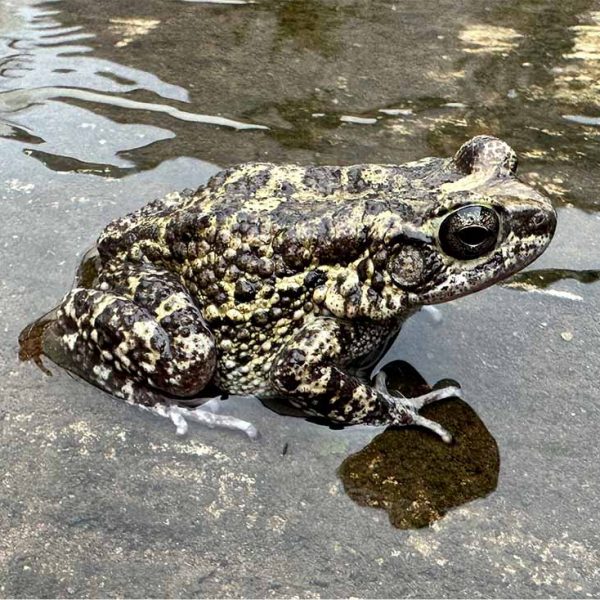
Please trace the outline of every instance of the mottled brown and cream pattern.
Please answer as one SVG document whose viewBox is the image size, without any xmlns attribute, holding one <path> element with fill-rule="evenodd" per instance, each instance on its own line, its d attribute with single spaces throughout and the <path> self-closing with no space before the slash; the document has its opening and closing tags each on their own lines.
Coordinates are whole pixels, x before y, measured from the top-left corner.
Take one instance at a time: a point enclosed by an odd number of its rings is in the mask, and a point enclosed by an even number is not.
<svg viewBox="0 0 600 600">
<path fill-rule="evenodd" d="M 23 332 L 25 358 L 41 353 L 110 393 L 142 405 L 197 403 L 207 385 L 230 393 L 282 398 L 305 411 L 342 424 L 421 423 L 443 434 L 443 430 L 418 415 L 419 399 L 402 401 L 389 395 L 382 380 L 371 386 L 367 371 L 394 338 L 406 318 L 423 305 L 442 302 L 482 289 L 526 266 L 544 251 L 555 229 L 555 213 L 546 197 L 517 180 L 515 151 L 498 139 L 481 135 L 464 144 L 453 159 L 428 158 L 403 165 L 306 166 L 251 163 L 221 171 L 195 192 L 173 193 L 109 224 L 99 237 L 95 251 L 85 258 L 75 285 L 56 310 Z"/>
</svg>

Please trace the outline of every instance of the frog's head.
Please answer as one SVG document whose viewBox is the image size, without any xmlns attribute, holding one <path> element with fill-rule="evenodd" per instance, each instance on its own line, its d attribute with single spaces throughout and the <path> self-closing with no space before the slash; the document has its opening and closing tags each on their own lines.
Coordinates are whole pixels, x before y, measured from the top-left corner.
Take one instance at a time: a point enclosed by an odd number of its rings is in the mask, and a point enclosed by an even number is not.
<svg viewBox="0 0 600 600">
<path fill-rule="evenodd" d="M 556 227 L 556 214 L 549 200 L 540 193 L 516 179 L 516 155 L 510 147 L 496 138 L 480 136 L 466 143 L 447 166 L 455 175 L 440 186 L 433 203 L 429 200 L 420 210 L 416 210 L 413 219 L 407 224 L 406 219 L 399 220 L 387 232 L 391 236 L 386 269 L 392 284 L 404 292 L 405 302 L 410 306 L 439 303 L 457 298 L 489 286 L 515 273 L 535 260 L 548 246 Z"/>
</svg>

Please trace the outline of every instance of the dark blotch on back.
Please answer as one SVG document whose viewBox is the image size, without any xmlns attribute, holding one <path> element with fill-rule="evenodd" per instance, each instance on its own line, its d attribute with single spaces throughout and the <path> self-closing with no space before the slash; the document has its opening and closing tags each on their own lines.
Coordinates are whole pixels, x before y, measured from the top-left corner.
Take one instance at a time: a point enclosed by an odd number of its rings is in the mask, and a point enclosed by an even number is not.
<svg viewBox="0 0 600 600">
<path fill-rule="evenodd" d="M 245 279 L 241 279 L 236 282 L 234 296 L 237 301 L 244 302 L 254 299 L 256 295 L 257 291 L 257 287 L 256 283 L 251 282 Z"/>
<path fill-rule="evenodd" d="M 329 195 L 341 187 L 341 172 L 339 168 L 335 167 L 316 166 L 307 168 L 304 175 L 303 182 L 305 186 L 321 195 Z"/>
<path fill-rule="evenodd" d="M 308 272 L 304 279 L 304 283 L 307 288 L 312 289 L 317 287 L 323 284 L 327 281 L 327 275 L 325 272 L 318 270 L 313 270 Z"/>
<path fill-rule="evenodd" d="M 225 193 L 228 195 L 237 196 L 241 196 L 245 198 L 251 198 L 260 188 L 264 187 L 271 177 L 271 173 L 269 169 L 265 168 L 254 175 L 245 174 L 235 181 L 225 185 Z"/>
</svg>

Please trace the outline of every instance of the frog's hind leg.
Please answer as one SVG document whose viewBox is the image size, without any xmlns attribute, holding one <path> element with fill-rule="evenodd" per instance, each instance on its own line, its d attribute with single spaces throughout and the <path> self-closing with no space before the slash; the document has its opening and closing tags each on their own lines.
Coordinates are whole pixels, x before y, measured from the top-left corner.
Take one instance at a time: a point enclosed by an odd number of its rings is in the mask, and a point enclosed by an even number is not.
<svg viewBox="0 0 600 600">
<path fill-rule="evenodd" d="M 151 407 L 147 407 L 150 411 L 160 416 L 168 418 L 172 421 L 176 428 L 177 435 L 185 435 L 188 430 L 188 421 L 194 421 L 202 424 L 210 428 L 222 428 L 242 431 L 245 434 L 252 439 L 256 439 L 259 434 L 255 426 L 251 423 L 231 416 L 215 414 L 218 410 L 217 401 L 213 400 L 207 402 L 194 408 L 190 408 L 174 404 L 157 404 Z"/>
<path fill-rule="evenodd" d="M 103 389 L 122 398 L 146 405 L 154 401 L 157 395 L 186 398 L 198 394 L 212 378 L 215 362 L 215 351 L 212 337 L 202 322 L 182 316 L 182 324 L 172 328 L 165 327 L 147 308 L 138 305 L 127 297 L 110 292 L 75 287 L 66 297 L 57 311 L 55 319 L 43 332 L 42 345 L 43 353 L 56 363 Z M 181 332 L 184 322 L 187 329 Z"/>
<path fill-rule="evenodd" d="M 65 298 L 43 330 L 41 343 L 43 353 L 56 363 L 107 392 L 147 408 L 164 407 L 153 412 L 170 417 L 182 431 L 181 421 L 184 417 L 214 426 L 232 427 L 237 421 L 225 416 L 213 415 L 200 407 L 190 408 L 179 404 L 200 404 L 194 399 L 212 379 L 216 366 L 216 351 L 213 338 L 193 300 L 184 287 L 171 273 L 148 265 L 122 265 L 99 276 L 93 283 L 95 289 L 75 288 Z M 249 424 L 241 421 L 239 428 L 250 434 Z"/>
</svg>

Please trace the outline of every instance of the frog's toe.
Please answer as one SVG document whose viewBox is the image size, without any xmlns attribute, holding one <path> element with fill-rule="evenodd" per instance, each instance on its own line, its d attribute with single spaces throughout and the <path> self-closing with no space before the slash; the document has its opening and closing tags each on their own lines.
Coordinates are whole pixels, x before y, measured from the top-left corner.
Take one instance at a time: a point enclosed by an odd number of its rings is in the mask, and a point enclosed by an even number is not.
<svg viewBox="0 0 600 600">
<path fill-rule="evenodd" d="M 190 420 L 199 423 L 211 428 L 222 428 L 243 431 L 250 439 L 258 439 L 259 433 L 255 426 L 251 423 L 231 416 L 215 414 L 219 407 L 214 404 L 219 401 L 209 401 L 201 406 L 190 408 L 174 404 L 156 404 L 153 406 L 139 406 L 142 408 L 162 417 L 170 419 L 176 427 L 176 435 L 183 436 L 188 432 Z"/>
<path fill-rule="evenodd" d="M 401 397 L 401 405 L 408 406 L 417 411 L 421 410 L 424 406 L 437 401 L 453 397 L 463 399 L 463 393 L 461 388 L 455 385 L 451 385 L 443 388 L 435 389 L 425 394 L 411 398 Z M 397 394 L 391 394 L 387 387 L 387 376 L 384 371 L 380 371 L 375 378 L 375 388 L 380 392 L 396 403 L 400 402 Z"/>
<path fill-rule="evenodd" d="M 438 435 L 445 443 L 451 443 L 453 439 L 452 435 L 442 426 L 438 423 L 422 416 L 418 414 L 414 414 L 412 417 L 412 422 L 410 424 L 426 428 Z"/>
<path fill-rule="evenodd" d="M 391 419 L 390 424 L 400 426 L 417 426 L 426 428 L 436 434 L 446 443 L 452 443 L 452 436 L 442 425 L 423 416 L 418 414 L 417 409 L 410 404 L 410 399 L 403 399 L 387 395 L 386 398 L 393 403 L 390 412 Z"/>
<path fill-rule="evenodd" d="M 389 395 L 387 384 L 387 376 L 385 371 L 381 370 L 376 374 L 374 382 L 374 386 L 376 390 L 386 395 Z"/>
<path fill-rule="evenodd" d="M 204 409 L 204 405 L 192 409 L 178 408 L 183 411 L 187 411 L 185 414 L 189 419 L 206 425 L 211 428 L 222 428 L 242 431 L 252 439 L 258 438 L 258 431 L 252 423 L 227 415 L 220 415 Z"/>
<path fill-rule="evenodd" d="M 456 386 L 449 386 L 431 391 L 426 394 L 411 398 L 407 398 L 392 394 L 388 391 L 387 384 L 387 377 L 384 371 L 380 371 L 375 378 L 375 387 L 379 393 L 385 397 L 394 407 L 392 411 L 393 419 L 392 423 L 399 425 L 413 425 L 423 427 L 437 434 L 445 443 L 452 443 L 452 435 L 442 426 L 438 423 L 418 414 L 418 411 L 426 405 L 436 401 L 452 397 L 457 397 L 462 398 L 462 391 L 460 387 Z"/>
<path fill-rule="evenodd" d="M 188 408 L 176 405 L 172 405 L 169 410 L 169 416 L 175 424 L 177 428 L 177 433 L 182 435 L 187 432 L 187 423 L 183 429 L 180 418 L 184 421 L 194 421 L 212 428 L 222 428 L 243 431 L 250 439 L 256 439 L 258 436 L 258 431 L 252 423 L 231 416 L 215 414 L 215 406 L 210 403 L 207 408 L 205 404 L 194 408 Z"/>
<path fill-rule="evenodd" d="M 463 393 L 461 388 L 457 386 L 449 386 L 442 388 L 433 390 L 425 394 L 415 397 L 406 399 L 417 411 L 428 404 L 441 400 L 453 397 L 461 399 L 463 398 Z"/>
<path fill-rule="evenodd" d="M 428 429 L 440 437 L 446 443 L 451 443 L 453 438 L 451 434 L 440 424 L 423 416 L 418 414 L 417 410 L 409 404 L 405 404 L 403 399 L 395 398 L 387 396 L 394 404 L 390 412 L 392 417 L 391 424 L 399 426 L 416 426 Z"/>
<path fill-rule="evenodd" d="M 179 411 L 175 410 L 169 410 L 168 416 L 176 427 L 176 433 L 178 436 L 182 436 L 186 434 L 188 430 L 188 423 L 184 416 Z"/>
</svg>

